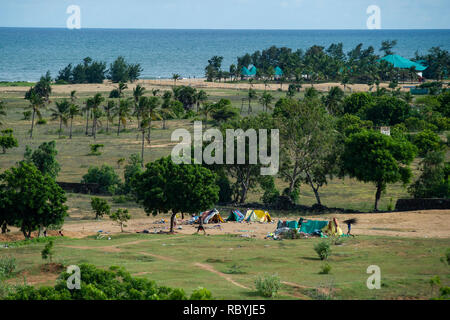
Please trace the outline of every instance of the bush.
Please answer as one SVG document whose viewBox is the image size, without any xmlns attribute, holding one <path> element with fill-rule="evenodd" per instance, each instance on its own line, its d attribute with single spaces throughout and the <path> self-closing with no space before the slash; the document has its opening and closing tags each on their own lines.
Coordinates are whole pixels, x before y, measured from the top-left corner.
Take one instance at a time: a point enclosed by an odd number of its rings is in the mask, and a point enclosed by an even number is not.
<svg viewBox="0 0 450 320">
<path fill-rule="evenodd" d="M 22 120 L 31 120 L 32 112 L 30 111 L 25 111 L 23 112 L 23 116 Z"/>
<path fill-rule="evenodd" d="M 315 253 L 316 252 L 321 260 L 326 260 L 331 254 L 331 250 L 330 243 L 326 241 L 322 241 L 318 243 L 314 246 Z"/>
<path fill-rule="evenodd" d="M 255 285 L 257 290 L 262 296 L 267 297 L 272 297 L 276 295 L 281 287 L 281 282 L 279 276 L 276 274 L 271 275 L 267 274 L 266 275 L 258 276 L 258 277 L 255 281 Z"/>
<path fill-rule="evenodd" d="M 43 118 L 39 119 L 36 123 L 38 125 L 45 125 L 47 124 L 47 120 Z"/>
<path fill-rule="evenodd" d="M 415 198 L 448 198 L 450 195 L 450 180 L 448 179 L 450 170 L 450 164 L 445 162 L 444 163 L 445 155 L 443 152 L 429 152 L 420 164 L 420 168 L 421 174 L 415 182 L 408 187 L 408 192 Z"/>
<path fill-rule="evenodd" d="M 204 288 L 201 287 L 197 289 L 193 291 L 193 292 L 191 295 L 190 300 L 210 300 L 212 299 L 212 295 L 210 291 Z"/>
<path fill-rule="evenodd" d="M 88 264 L 80 264 L 81 280 L 81 290 L 69 290 L 67 287 L 67 279 L 72 275 L 65 272 L 61 274 L 60 279 L 54 287 L 41 287 L 37 289 L 32 286 L 19 286 L 5 298 L 11 300 L 118 300 L 186 300 L 187 297 L 183 289 L 175 289 L 163 286 L 157 286 L 155 282 L 147 279 L 132 277 L 125 269 L 117 267 L 110 267 L 109 270 L 104 270 Z M 211 294 L 207 289 L 199 288 L 193 292 L 190 299 L 212 299 Z"/>
<path fill-rule="evenodd" d="M 332 268 L 330 264 L 326 263 L 323 266 L 322 264 L 319 274 L 329 274 Z"/>
<path fill-rule="evenodd" d="M 424 157 L 428 152 L 433 151 L 438 151 L 442 150 L 443 144 L 439 136 L 435 133 L 429 130 L 425 130 L 413 136 L 412 141 L 416 147 L 417 147 L 419 152 L 418 155 L 422 157 Z"/>
<path fill-rule="evenodd" d="M 6 278 L 10 277 L 16 268 L 16 259 L 13 257 L 10 256 L 6 257 L 1 257 L 0 260 L 0 279 L 2 278 Z"/>
<path fill-rule="evenodd" d="M 54 253 L 53 248 L 53 244 L 54 246 L 53 240 L 48 241 L 41 252 L 41 256 L 43 260 L 49 259 L 51 263 L 52 261 L 53 255 Z"/>
<path fill-rule="evenodd" d="M 95 219 L 99 219 L 99 217 L 103 217 L 104 214 L 109 215 L 110 213 L 110 209 L 111 209 L 107 201 L 103 199 L 97 197 L 93 197 L 92 199 L 91 197 L 91 206 L 96 215 Z"/>
<path fill-rule="evenodd" d="M 89 153 L 92 155 L 101 155 L 101 151 L 100 153 L 99 149 L 104 147 L 104 145 L 102 144 L 91 144 L 90 147 L 91 152 Z"/>
<path fill-rule="evenodd" d="M 91 167 L 88 169 L 88 173 L 83 176 L 81 183 L 95 183 L 99 185 L 99 192 L 104 193 L 115 194 L 119 187 L 120 187 L 121 183 L 119 176 L 117 175 L 112 167 L 107 165 L 103 165 L 100 167 Z"/>
</svg>

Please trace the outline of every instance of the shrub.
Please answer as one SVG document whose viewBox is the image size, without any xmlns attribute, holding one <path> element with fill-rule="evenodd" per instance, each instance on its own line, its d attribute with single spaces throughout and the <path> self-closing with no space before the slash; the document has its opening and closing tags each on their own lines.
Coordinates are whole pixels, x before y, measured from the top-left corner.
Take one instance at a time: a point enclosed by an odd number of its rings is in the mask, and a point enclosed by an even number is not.
<svg viewBox="0 0 450 320">
<path fill-rule="evenodd" d="M 157 286 L 155 282 L 147 279 L 132 277 L 125 269 L 116 267 L 110 267 L 109 270 L 104 270 L 88 264 L 81 264 L 79 267 L 82 275 L 81 280 L 81 290 L 68 290 L 66 281 L 71 275 L 65 272 L 61 274 L 60 279 L 54 287 L 45 287 L 35 288 L 31 286 L 19 286 L 5 298 L 11 300 L 113 300 L 186 300 L 187 298 L 183 289 L 175 289 L 163 286 Z M 190 299 L 212 299 L 211 294 L 207 289 L 199 288 L 193 292 Z"/>
<path fill-rule="evenodd" d="M 212 295 L 210 291 L 204 288 L 201 287 L 197 289 L 193 291 L 193 292 L 191 295 L 190 300 L 210 300 L 212 299 Z"/>
<path fill-rule="evenodd" d="M 53 244 L 54 246 L 53 240 L 49 240 L 51 241 L 48 241 L 44 247 L 44 248 L 41 252 L 41 256 L 43 260 L 49 259 L 51 263 L 52 261 L 53 255 L 54 253 L 53 248 Z"/>
<path fill-rule="evenodd" d="M 322 264 L 319 274 L 329 274 L 332 268 L 330 264 L 326 263 L 323 266 Z"/>
<path fill-rule="evenodd" d="M 81 183 L 95 183 L 99 185 L 99 192 L 104 193 L 115 194 L 121 184 L 120 178 L 119 177 L 111 166 L 105 165 L 100 166 L 102 167 L 91 167 L 88 169 L 88 173 L 83 176 Z"/>
<path fill-rule="evenodd" d="M 408 187 L 408 192 L 415 198 L 448 198 L 450 195 L 450 181 L 448 178 L 450 170 L 450 164 L 445 162 L 444 163 L 445 156 L 443 152 L 429 152 L 421 162 L 420 167 L 421 174 L 415 182 Z"/>
<path fill-rule="evenodd" d="M 121 228 L 121 232 L 123 232 L 123 227 L 127 227 L 127 225 L 125 224 L 130 218 L 131 220 L 131 215 L 129 214 L 127 209 L 118 209 L 118 210 L 110 215 L 110 219 L 117 223 L 120 227 Z"/>
<path fill-rule="evenodd" d="M 0 140 L 0 146 L 2 149 L 4 154 L 5 152 L 6 154 L 6 150 L 9 149 L 16 147 L 18 147 L 18 143 L 17 139 L 13 136 L 13 130 L 11 129 L 6 129 L 1 131 Z"/>
<path fill-rule="evenodd" d="M 6 257 L 1 257 L 0 260 L 0 279 L 3 278 L 8 278 L 13 273 L 16 268 L 16 259 L 13 257 L 10 256 Z"/>
<path fill-rule="evenodd" d="M 318 243 L 314 246 L 315 253 L 316 252 L 321 260 L 327 260 L 331 253 L 331 250 L 330 243 L 326 241 L 322 241 Z"/>
<path fill-rule="evenodd" d="M 43 118 L 39 119 L 36 123 L 38 125 L 45 125 L 47 124 L 47 120 Z"/>
<path fill-rule="evenodd" d="M 256 288 L 259 293 L 263 296 L 266 297 L 272 297 L 276 295 L 281 287 L 281 282 L 279 277 L 276 273 L 271 275 L 267 274 L 265 275 L 260 275 L 255 281 Z"/>
<path fill-rule="evenodd" d="M 414 135 L 412 139 L 414 144 L 418 148 L 419 152 L 418 155 L 422 157 L 424 157 L 428 152 L 433 151 L 438 151 L 442 150 L 443 144 L 441 141 L 440 136 L 435 133 L 429 130 L 425 130 L 415 135 Z"/>
<path fill-rule="evenodd" d="M 101 155 L 101 151 L 100 153 L 99 149 L 104 147 L 104 145 L 102 144 L 91 144 L 90 147 L 91 152 L 89 153 L 92 155 Z"/>
<path fill-rule="evenodd" d="M 99 219 L 99 217 L 103 217 L 104 214 L 109 215 L 110 211 L 110 207 L 107 201 L 103 199 L 97 197 L 93 197 L 92 199 L 91 197 L 91 205 L 92 209 L 96 214 L 96 219 Z"/>
<path fill-rule="evenodd" d="M 24 113 L 23 111 L 23 116 L 22 120 L 30 120 L 32 115 L 32 112 L 30 111 L 25 111 Z"/>
</svg>

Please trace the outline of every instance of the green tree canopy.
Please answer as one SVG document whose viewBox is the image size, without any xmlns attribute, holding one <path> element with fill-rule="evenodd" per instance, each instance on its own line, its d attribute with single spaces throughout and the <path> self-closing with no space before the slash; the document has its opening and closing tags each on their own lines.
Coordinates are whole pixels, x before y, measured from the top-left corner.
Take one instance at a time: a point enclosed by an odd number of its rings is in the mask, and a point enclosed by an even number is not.
<svg viewBox="0 0 450 320">
<path fill-rule="evenodd" d="M 25 158 L 25 161 L 32 162 L 43 174 L 47 174 L 55 179 L 58 175 L 60 170 L 60 166 L 56 159 L 58 152 L 56 149 L 56 145 L 55 141 L 51 141 L 42 143 L 37 149 L 33 151 L 27 146 L 24 158 Z"/>
<path fill-rule="evenodd" d="M 171 221 L 171 232 L 173 232 L 173 226 L 174 218 L 177 213 L 198 213 L 207 209 L 214 205 L 218 200 L 219 187 L 215 184 L 216 176 L 212 171 L 200 165 L 194 164 L 174 164 L 169 156 L 146 164 L 146 170 L 137 176 L 135 180 L 135 189 L 137 193 L 137 201 L 143 205 L 146 212 L 154 215 L 161 213 L 172 212 Z"/>
<path fill-rule="evenodd" d="M 362 130 L 353 134 L 346 139 L 344 151 L 342 157 L 342 167 L 344 172 L 350 176 L 364 182 L 371 182 L 375 184 L 377 189 L 375 199 L 375 210 L 378 211 L 378 204 L 382 193 L 386 188 L 387 184 L 399 182 L 406 184 L 410 181 L 412 174 L 409 165 L 414 159 L 416 152 L 416 147 L 406 140 L 396 140 L 391 137 L 372 130 Z"/>
<path fill-rule="evenodd" d="M 51 176 L 40 172 L 33 164 L 23 161 L 15 167 L 10 168 L 0 175 L 0 208 L 7 214 L 10 224 L 20 228 L 26 238 L 30 238 L 31 232 L 53 224 L 61 224 L 67 214 L 66 197 L 64 192 L 57 184 Z"/>
</svg>

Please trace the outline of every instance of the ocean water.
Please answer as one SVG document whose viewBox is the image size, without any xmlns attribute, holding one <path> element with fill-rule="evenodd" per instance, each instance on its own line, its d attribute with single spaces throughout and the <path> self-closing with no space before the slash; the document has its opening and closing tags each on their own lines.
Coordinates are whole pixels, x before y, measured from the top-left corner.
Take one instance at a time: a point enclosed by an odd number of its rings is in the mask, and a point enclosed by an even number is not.
<svg viewBox="0 0 450 320">
<path fill-rule="evenodd" d="M 108 65 L 118 56 L 122 54 L 129 62 L 140 63 L 144 70 L 140 78 L 169 78 L 174 72 L 184 77 L 203 77 L 207 60 L 216 55 L 224 57 L 223 69 L 227 70 L 230 64 L 235 63 L 238 56 L 267 48 L 273 45 L 284 46 L 294 49 L 306 49 L 315 44 L 327 47 L 332 43 L 343 42 L 346 53 L 361 42 L 365 47 L 372 45 L 377 51 L 383 40 L 398 40 L 395 53 L 408 57 L 413 57 L 415 52 L 425 53 L 430 47 L 439 46 L 450 51 L 450 30 L 197 30 L 127 29 L 83 29 L 79 30 L 34 28 L 0 28 L 0 81 L 35 81 L 49 69 L 54 77 L 61 68 L 70 63 L 77 64 L 85 57 L 89 56 L 95 60 L 107 61 Z"/>
</svg>

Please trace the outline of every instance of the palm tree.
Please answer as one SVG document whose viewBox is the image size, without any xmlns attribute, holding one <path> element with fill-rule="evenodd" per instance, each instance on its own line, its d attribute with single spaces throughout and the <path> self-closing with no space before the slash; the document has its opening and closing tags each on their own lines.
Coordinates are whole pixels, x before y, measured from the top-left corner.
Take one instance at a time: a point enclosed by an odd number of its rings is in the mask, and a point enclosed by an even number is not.
<svg viewBox="0 0 450 320">
<path fill-rule="evenodd" d="M 174 81 L 174 86 L 176 86 L 176 81 L 180 79 L 182 77 L 178 74 L 174 74 L 173 73 L 172 78 Z"/>
<path fill-rule="evenodd" d="M 116 106 L 115 101 L 109 99 L 107 105 L 104 106 L 104 109 L 106 113 L 107 122 L 106 127 L 106 132 L 108 135 L 109 131 L 109 124 L 110 120 L 112 123 L 113 119 L 113 110 L 114 110 Z"/>
<path fill-rule="evenodd" d="M 74 90 L 72 91 L 71 91 L 70 95 L 70 99 L 72 103 L 76 103 L 75 102 L 77 99 L 76 92 L 78 91 Z"/>
<path fill-rule="evenodd" d="M 168 117 L 172 117 L 174 116 L 174 112 L 172 111 L 171 104 L 171 93 L 167 91 L 164 95 L 163 101 L 161 107 L 160 112 L 162 119 L 162 129 L 165 130 L 166 128 L 166 120 Z"/>
<path fill-rule="evenodd" d="M 120 124 L 122 123 L 125 129 L 127 120 L 128 119 L 130 118 L 130 109 L 131 101 L 128 99 L 120 99 L 119 104 L 115 111 L 115 116 L 119 117 L 118 118 L 118 127 L 117 136 L 121 135 L 120 134 Z"/>
<path fill-rule="evenodd" d="M 216 110 L 216 105 L 213 103 L 209 102 L 205 102 L 203 105 L 203 107 L 201 108 L 199 113 L 204 116 L 205 120 L 205 129 L 207 129 L 208 116 Z"/>
<path fill-rule="evenodd" d="M 86 125 L 85 134 L 87 137 L 88 133 L 89 119 L 91 113 L 91 109 L 94 103 L 92 98 L 88 98 L 85 103 L 85 107 L 82 109 L 84 113 L 85 111 L 86 117 Z"/>
<path fill-rule="evenodd" d="M 54 120 L 59 119 L 59 138 L 61 138 L 62 126 L 63 122 L 67 127 L 67 119 L 68 113 L 70 106 L 70 102 L 66 99 L 62 100 L 64 101 L 59 102 L 55 102 L 55 104 L 56 108 L 51 109 L 52 113 L 51 115 L 53 119 Z"/>
<path fill-rule="evenodd" d="M 263 106 L 263 112 L 265 107 L 265 109 L 266 113 L 268 109 L 271 109 L 271 105 L 274 99 L 274 98 L 270 93 L 264 92 L 262 96 L 260 98 L 260 102 Z"/>
<path fill-rule="evenodd" d="M 197 107 L 197 112 L 199 111 L 199 107 L 201 103 L 203 103 L 207 101 L 208 97 L 207 93 L 203 90 L 199 90 L 197 93 L 196 97 Z"/>
<path fill-rule="evenodd" d="M 145 136 L 146 130 L 150 128 L 150 122 L 148 117 L 144 116 L 140 124 L 139 125 L 139 129 L 141 132 L 142 137 L 141 142 L 141 166 L 143 169 L 144 165 L 144 154 L 145 140 Z M 147 97 L 143 97 L 141 98 L 145 98 Z"/>
<path fill-rule="evenodd" d="M 145 89 L 144 87 L 139 84 L 133 89 L 134 106 L 135 108 L 134 114 L 136 115 L 138 123 L 138 129 L 140 125 L 140 121 L 141 111 L 142 111 L 139 107 L 139 98 L 143 96 Z"/>
<path fill-rule="evenodd" d="M 159 105 L 160 107 L 161 102 L 159 97 L 148 97 L 144 103 L 145 109 L 144 108 L 144 113 L 148 120 L 148 131 L 147 140 L 150 146 L 151 140 L 151 124 L 152 120 L 161 120 L 162 118 L 160 112 L 158 109 Z"/>
<path fill-rule="evenodd" d="M 120 82 L 117 89 L 119 94 L 119 98 L 123 98 L 123 91 L 128 88 L 127 84 L 123 82 Z"/>
<path fill-rule="evenodd" d="M 69 116 L 71 120 L 70 125 L 70 130 L 69 139 L 72 139 L 72 131 L 73 119 L 75 116 L 80 114 L 80 111 L 79 106 L 73 103 L 71 103 L 68 112 L 68 116 Z"/>
<path fill-rule="evenodd" d="M 6 103 L 4 103 L 4 102 L 0 100 L 0 116 L 6 116 Z M 0 120 L 0 125 L 1 127 L 2 123 Z"/>
<path fill-rule="evenodd" d="M 337 86 L 333 86 L 330 90 L 327 95 L 322 98 L 325 105 L 327 109 L 330 114 L 335 115 L 339 114 L 341 111 L 341 104 L 344 97 L 345 96 L 344 91 Z"/>
<path fill-rule="evenodd" d="M 100 105 L 105 99 L 100 93 L 97 93 L 92 99 L 93 119 L 92 134 L 94 138 L 95 139 L 96 139 L 97 121 L 98 119 L 101 115 L 101 111 L 98 109 Z"/>
<path fill-rule="evenodd" d="M 44 101 L 42 97 L 38 94 L 36 92 L 32 91 L 29 98 L 30 103 L 30 107 L 33 111 L 32 116 L 32 121 L 30 133 L 30 138 L 32 139 L 34 124 L 35 115 L 37 115 L 41 119 L 41 115 L 40 111 L 44 106 Z"/>
<path fill-rule="evenodd" d="M 248 108 L 248 113 L 249 115 L 251 111 L 252 112 L 251 104 L 251 100 L 257 98 L 257 95 L 255 90 L 251 88 L 250 88 L 248 92 L 248 103 L 249 101 Z"/>
</svg>

